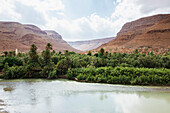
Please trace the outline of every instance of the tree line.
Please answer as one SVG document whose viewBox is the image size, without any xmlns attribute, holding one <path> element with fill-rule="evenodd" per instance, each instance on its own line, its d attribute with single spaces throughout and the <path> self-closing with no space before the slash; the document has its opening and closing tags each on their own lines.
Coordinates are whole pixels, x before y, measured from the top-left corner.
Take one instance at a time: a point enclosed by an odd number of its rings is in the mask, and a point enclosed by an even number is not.
<svg viewBox="0 0 170 113">
<path fill-rule="evenodd" d="M 170 53 L 166 53 L 165 55 L 156 55 L 152 52 L 145 54 L 140 54 L 137 49 L 132 54 L 122 53 L 110 53 L 102 48 L 99 52 L 94 53 L 90 51 L 86 54 L 82 54 L 73 52 L 67 50 L 63 52 L 57 52 L 57 53 L 53 50 L 52 46 L 49 42 L 41 53 L 37 53 L 37 48 L 35 44 L 32 44 L 28 53 L 18 53 L 16 56 L 15 52 L 4 52 L 4 56 L 0 56 L 0 71 L 4 73 L 0 77 L 6 79 L 32 78 L 40 78 L 57 79 L 61 75 L 67 75 L 67 78 L 92 82 L 97 82 L 119 84 L 129 84 L 150 85 L 170 85 L 170 79 L 169 81 L 170 75 Z"/>
</svg>

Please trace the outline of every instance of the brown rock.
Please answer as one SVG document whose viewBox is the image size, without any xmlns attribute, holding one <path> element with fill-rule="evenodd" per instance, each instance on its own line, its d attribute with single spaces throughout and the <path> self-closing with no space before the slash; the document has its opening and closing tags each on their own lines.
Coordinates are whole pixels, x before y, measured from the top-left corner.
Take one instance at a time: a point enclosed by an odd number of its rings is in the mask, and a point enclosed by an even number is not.
<svg viewBox="0 0 170 113">
<path fill-rule="evenodd" d="M 34 25 L 27 25 L 21 24 L 17 22 L 0 22 L 0 52 L 7 51 L 15 51 L 17 48 L 19 52 L 25 52 L 29 51 L 31 43 L 32 44 L 36 44 L 37 48 L 38 46 L 38 51 L 40 51 L 44 50 L 47 43 L 51 43 L 53 45 L 53 49 L 57 51 L 63 51 L 67 50 L 72 51 L 79 52 L 79 51 L 71 47 L 67 42 L 62 39 L 61 35 L 54 31 L 44 31 Z"/>
<path fill-rule="evenodd" d="M 155 52 L 153 53 L 159 52 L 154 49 L 155 48 L 161 49 L 159 48 L 168 49 L 163 52 L 165 52 L 169 51 L 170 47 L 170 14 L 162 14 L 160 15 L 156 15 L 139 19 L 135 21 L 130 22 L 125 24 L 117 35 L 116 39 L 111 41 L 108 43 L 104 44 L 97 49 L 98 51 L 100 48 L 104 48 L 107 50 L 112 49 L 110 50 L 114 50 L 116 48 L 120 50 L 120 48 L 127 48 L 131 51 L 129 52 L 133 52 L 133 50 L 141 48 L 141 49 L 148 48 L 152 48 L 152 50 L 150 50 Z M 124 50 L 121 52 L 125 52 L 125 49 Z M 131 49 L 129 48 L 133 48 L 134 49 Z"/>
</svg>

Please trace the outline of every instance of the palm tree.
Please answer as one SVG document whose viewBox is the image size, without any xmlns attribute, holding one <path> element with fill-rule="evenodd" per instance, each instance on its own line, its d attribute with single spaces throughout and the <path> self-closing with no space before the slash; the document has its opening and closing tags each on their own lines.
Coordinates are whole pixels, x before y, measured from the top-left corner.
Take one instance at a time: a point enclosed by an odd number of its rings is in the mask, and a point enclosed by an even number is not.
<svg viewBox="0 0 170 113">
<path fill-rule="evenodd" d="M 52 45 L 49 43 L 47 43 L 46 48 L 46 50 L 52 50 Z"/>
<path fill-rule="evenodd" d="M 100 50 L 100 54 L 103 56 L 105 51 L 102 47 Z"/>
<path fill-rule="evenodd" d="M 38 60 L 38 56 L 39 57 L 37 52 L 37 48 L 35 44 L 32 44 L 30 49 L 29 56 L 32 58 L 30 59 L 37 60 Z"/>
</svg>

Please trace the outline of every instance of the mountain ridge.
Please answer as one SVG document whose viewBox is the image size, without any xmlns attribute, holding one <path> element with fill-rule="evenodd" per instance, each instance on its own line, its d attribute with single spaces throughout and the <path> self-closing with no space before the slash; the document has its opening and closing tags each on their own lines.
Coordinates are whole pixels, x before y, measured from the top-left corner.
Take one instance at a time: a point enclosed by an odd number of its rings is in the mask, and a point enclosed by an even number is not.
<svg viewBox="0 0 170 113">
<path fill-rule="evenodd" d="M 84 51 L 95 49 L 101 45 L 110 41 L 114 39 L 114 37 L 111 37 L 107 38 L 97 39 L 91 40 L 77 41 L 68 41 L 68 44 L 73 47 L 79 50 Z"/>
<path fill-rule="evenodd" d="M 139 52 L 146 53 L 152 51 L 154 51 L 154 53 L 161 53 L 161 49 L 165 51 L 169 51 L 170 45 L 170 14 L 160 14 L 151 16 L 147 17 L 144 17 L 131 22 L 129 22 L 123 25 L 122 29 L 117 34 L 116 38 L 108 43 L 102 45 L 95 50 L 100 50 L 98 49 L 103 48 L 107 50 L 112 50 L 109 52 L 119 52 L 132 53 L 135 49 L 139 49 L 141 51 Z M 152 49 L 147 49 L 147 48 L 151 48 Z"/>
<path fill-rule="evenodd" d="M 79 51 L 71 47 L 67 42 L 62 39 L 62 36 L 55 31 L 49 30 L 42 30 L 38 27 L 34 25 L 28 24 L 22 24 L 18 22 L 6 22 L 2 21 L 4 22 L 0 22 L 0 52 L 7 51 L 13 51 L 16 49 L 17 49 L 22 52 L 28 52 L 31 44 L 36 44 L 38 48 L 38 51 L 41 51 L 46 48 L 45 47 L 47 43 L 51 43 L 53 45 L 53 49 L 57 51 L 63 51 L 67 50 L 72 51 L 79 52 Z"/>
</svg>

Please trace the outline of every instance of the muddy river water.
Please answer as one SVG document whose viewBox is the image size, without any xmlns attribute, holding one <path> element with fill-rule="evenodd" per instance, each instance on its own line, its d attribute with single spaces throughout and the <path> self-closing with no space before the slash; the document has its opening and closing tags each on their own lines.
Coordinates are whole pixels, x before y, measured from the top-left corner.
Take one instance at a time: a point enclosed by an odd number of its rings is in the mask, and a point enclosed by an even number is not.
<svg viewBox="0 0 170 113">
<path fill-rule="evenodd" d="M 65 80 L 54 80 L 32 79 L 26 79 L 22 80 L 0 80 L 0 112 L 19 113 L 170 113 L 170 87 L 142 86 L 115 85 L 94 83 L 82 83 L 73 81 Z"/>
</svg>

